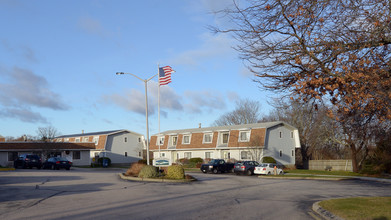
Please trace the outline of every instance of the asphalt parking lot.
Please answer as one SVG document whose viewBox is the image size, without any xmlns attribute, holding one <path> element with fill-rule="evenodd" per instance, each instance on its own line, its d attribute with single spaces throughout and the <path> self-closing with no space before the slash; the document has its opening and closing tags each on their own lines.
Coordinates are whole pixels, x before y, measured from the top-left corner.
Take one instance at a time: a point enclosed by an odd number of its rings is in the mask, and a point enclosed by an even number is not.
<svg viewBox="0 0 391 220">
<path fill-rule="evenodd" d="M 253 176 L 238 176 L 230 174 L 214 174 L 190 173 L 200 181 L 189 183 L 157 183 L 135 182 L 123 180 L 118 177 L 118 173 L 124 172 L 126 169 L 93 169 L 73 168 L 69 171 L 63 170 L 54 170 L 19 169 L 15 171 L 0 172 L 0 219 L 56 219 L 60 218 L 79 219 L 241 219 L 314 219 L 315 214 L 311 210 L 312 204 L 317 201 L 334 198 L 365 196 L 391 196 L 391 183 L 385 183 L 361 180 L 345 180 L 341 181 L 317 180 L 266 179 Z"/>
</svg>

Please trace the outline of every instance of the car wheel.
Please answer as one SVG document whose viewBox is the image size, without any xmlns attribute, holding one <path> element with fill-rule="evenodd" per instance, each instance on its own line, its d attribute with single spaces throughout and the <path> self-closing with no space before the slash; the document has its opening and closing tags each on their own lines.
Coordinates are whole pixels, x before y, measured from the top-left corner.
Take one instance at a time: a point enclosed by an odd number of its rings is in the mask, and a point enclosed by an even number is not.
<svg viewBox="0 0 391 220">
<path fill-rule="evenodd" d="M 38 166 L 37 169 L 41 169 L 41 166 Z"/>
<path fill-rule="evenodd" d="M 213 169 L 213 173 L 216 174 L 218 173 L 218 170 L 217 169 Z"/>
<path fill-rule="evenodd" d="M 234 173 L 234 168 L 233 169 L 232 167 L 231 172 Z"/>
<path fill-rule="evenodd" d="M 270 170 L 267 174 L 267 175 L 271 175 L 271 174 Z"/>
<path fill-rule="evenodd" d="M 70 167 L 69 167 L 67 168 L 66 169 L 66 170 L 70 170 Z"/>
<path fill-rule="evenodd" d="M 51 167 L 52 170 L 55 170 L 55 166 L 53 164 Z"/>
<path fill-rule="evenodd" d="M 250 170 L 251 169 L 247 170 L 247 175 L 250 176 L 252 175 L 252 171 Z"/>
<path fill-rule="evenodd" d="M 280 171 L 279 175 L 283 175 L 284 174 L 283 171 Z"/>
<path fill-rule="evenodd" d="M 207 171 L 206 170 L 202 170 L 203 173 L 207 173 Z"/>
</svg>

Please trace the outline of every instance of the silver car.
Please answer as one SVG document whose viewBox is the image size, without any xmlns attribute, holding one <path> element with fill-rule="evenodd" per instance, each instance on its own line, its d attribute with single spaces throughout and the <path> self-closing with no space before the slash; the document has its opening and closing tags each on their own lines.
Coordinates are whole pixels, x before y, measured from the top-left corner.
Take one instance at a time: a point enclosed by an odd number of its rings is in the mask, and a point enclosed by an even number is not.
<svg viewBox="0 0 391 220">
<path fill-rule="evenodd" d="M 277 164 L 271 163 L 263 163 L 254 168 L 254 174 L 269 175 L 270 175 L 274 174 L 275 170 L 274 168 L 276 167 L 276 175 L 283 175 L 284 173 L 284 172 L 281 166 Z"/>
</svg>

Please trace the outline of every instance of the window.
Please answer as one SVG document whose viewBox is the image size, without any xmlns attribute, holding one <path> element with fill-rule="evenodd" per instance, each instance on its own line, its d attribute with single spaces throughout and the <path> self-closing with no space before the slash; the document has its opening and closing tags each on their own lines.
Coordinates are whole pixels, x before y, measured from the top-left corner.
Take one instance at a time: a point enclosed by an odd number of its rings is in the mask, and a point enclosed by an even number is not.
<svg viewBox="0 0 391 220">
<path fill-rule="evenodd" d="M 247 151 L 242 151 L 241 153 L 241 157 L 242 161 L 244 159 L 250 159 L 250 153 Z"/>
<path fill-rule="evenodd" d="M 128 156 L 126 151 L 125 153 L 125 157 L 127 157 Z"/>
<path fill-rule="evenodd" d="M 95 144 L 96 146 L 98 144 L 99 140 L 99 136 L 94 136 L 93 141 Z"/>
<path fill-rule="evenodd" d="M 141 143 L 141 137 L 139 137 L 138 140 L 139 143 Z"/>
<path fill-rule="evenodd" d="M 190 135 L 183 135 L 182 145 L 183 144 L 190 144 Z"/>
<path fill-rule="evenodd" d="M 291 135 L 291 139 L 295 138 L 294 137 L 294 134 L 292 130 Z"/>
<path fill-rule="evenodd" d="M 165 157 L 167 155 L 165 153 L 161 153 L 161 157 Z"/>
<path fill-rule="evenodd" d="M 250 131 L 240 131 L 239 134 L 239 142 L 248 142 L 250 139 Z"/>
<path fill-rule="evenodd" d="M 80 142 L 80 136 L 79 138 L 75 138 L 75 142 Z"/>
<path fill-rule="evenodd" d="M 279 157 L 282 157 L 282 150 L 280 150 L 279 153 Z"/>
<path fill-rule="evenodd" d="M 89 140 L 89 138 L 88 137 L 84 137 L 83 140 L 83 142 L 88 142 Z"/>
<path fill-rule="evenodd" d="M 163 136 L 161 136 L 157 138 L 157 145 L 163 145 L 164 143 L 165 137 Z"/>
<path fill-rule="evenodd" d="M 192 153 L 190 152 L 185 152 L 184 154 L 184 158 L 190 159 L 192 155 Z"/>
<path fill-rule="evenodd" d="M 292 150 L 292 157 L 294 157 L 294 150 Z"/>
<path fill-rule="evenodd" d="M 279 137 L 282 138 L 282 131 L 279 132 Z"/>
<path fill-rule="evenodd" d="M 172 136 L 172 146 L 176 146 L 177 144 L 178 137 L 176 136 Z"/>
<path fill-rule="evenodd" d="M 204 139 L 203 143 L 212 143 L 212 141 L 213 133 L 206 133 L 204 134 L 204 138 L 203 141 Z"/>
<path fill-rule="evenodd" d="M 205 152 L 205 158 L 208 159 L 212 159 L 213 157 L 213 152 Z"/>
<path fill-rule="evenodd" d="M 8 161 L 13 161 L 17 159 L 18 157 L 18 152 L 8 152 Z"/>
<path fill-rule="evenodd" d="M 73 151 L 73 159 L 81 159 L 81 152 L 79 151 Z"/>
<path fill-rule="evenodd" d="M 124 141 L 126 144 L 127 141 L 127 137 L 124 137 Z"/>
<path fill-rule="evenodd" d="M 139 152 L 139 157 L 141 157 L 142 152 Z"/>
<path fill-rule="evenodd" d="M 222 133 L 221 137 L 222 135 L 222 144 L 227 144 L 228 143 L 229 133 Z"/>
</svg>

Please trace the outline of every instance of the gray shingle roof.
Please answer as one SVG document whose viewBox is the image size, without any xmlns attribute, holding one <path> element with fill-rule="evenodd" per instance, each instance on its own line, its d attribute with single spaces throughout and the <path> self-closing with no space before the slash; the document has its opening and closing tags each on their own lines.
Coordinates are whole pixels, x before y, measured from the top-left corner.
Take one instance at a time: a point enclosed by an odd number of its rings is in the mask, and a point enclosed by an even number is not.
<svg viewBox="0 0 391 220">
<path fill-rule="evenodd" d="M 60 138 L 77 137 L 86 136 L 103 135 L 107 135 L 120 132 L 122 131 L 126 131 L 128 130 L 120 129 L 122 130 L 118 130 L 104 131 L 98 132 L 82 133 L 76 134 L 64 135 L 58 136 L 55 138 Z"/>
<path fill-rule="evenodd" d="M 292 129 L 296 129 L 294 127 L 284 122 L 280 121 L 274 121 L 276 122 L 271 122 L 257 123 L 251 124 L 233 125 L 221 126 L 213 127 L 193 128 L 189 129 L 171 130 L 160 132 L 160 134 L 165 134 L 186 133 L 199 133 L 203 132 L 210 131 L 239 130 L 243 129 L 264 128 L 268 128 L 273 127 L 277 125 L 284 124 L 292 128 Z M 153 136 L 159 135 L 157 134 L 159 133 L 152 135 Z"/>
</svg>

